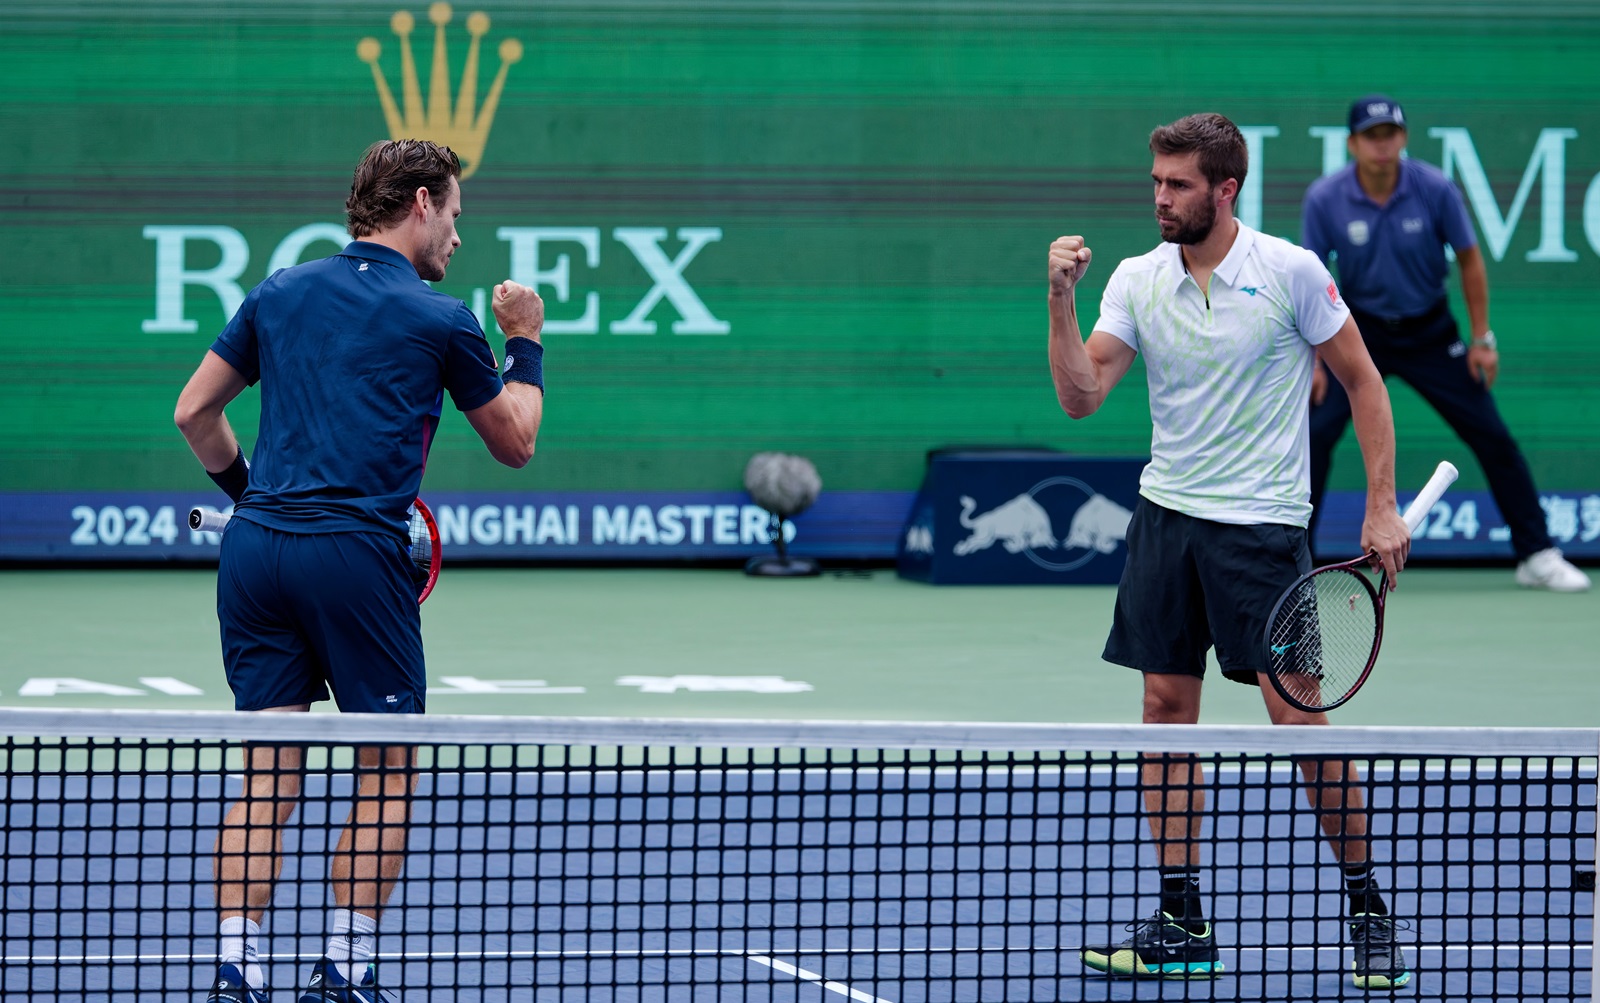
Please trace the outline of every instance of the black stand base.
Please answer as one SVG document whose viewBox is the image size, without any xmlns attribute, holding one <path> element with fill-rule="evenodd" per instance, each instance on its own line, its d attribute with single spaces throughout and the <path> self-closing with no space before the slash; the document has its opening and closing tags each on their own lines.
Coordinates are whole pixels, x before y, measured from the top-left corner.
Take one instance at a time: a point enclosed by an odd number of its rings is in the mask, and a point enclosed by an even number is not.
<svg viewBox="0 0 1600 1003">
<path fill-rule="evenodd" d="M 820 568 L 817 561 L 811 558 L 766 556 L 753 558 L 746 563 L 744 571 L 747 575 L 761 577 L 796 577 L 815 576 L 820 574 Z"/>
</svg>

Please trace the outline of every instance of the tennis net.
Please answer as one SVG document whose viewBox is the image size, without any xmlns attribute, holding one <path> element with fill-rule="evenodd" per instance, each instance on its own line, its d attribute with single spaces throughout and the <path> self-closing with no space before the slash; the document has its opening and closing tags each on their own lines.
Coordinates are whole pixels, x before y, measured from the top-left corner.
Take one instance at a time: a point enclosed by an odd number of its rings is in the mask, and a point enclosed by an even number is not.
<svg viewBox="0 0 1600 1003">
<path fill-rule="evenodd" d="M 1591 999 L 1596 730 L 1327 728 L 710 721 L 0 710 L 4 860 L 0 897 L 4 1000 L 98 1001 L 201 1000 L 215 971 L 218 918 L 211 859 L 223 812 L 242 795 L 246 747 L 292 747 L 301 761 L 299 808 L 284 832 L 282 873 L 262 925 L 261 950 L 273 1000 L 295 1000 L 326 941 L 329 863 L 353 799 L 358 748 L 404 744 L 412 749 L 414 785 L 403 872 L 381 920 L 377 980 L 391 999 L 410 1001 L 1058 1001 L 1088 999 L 1321 1000 L 1356 996 L 1347 894 L 1321 829 L 1300 768 L 1338 758 L 1356 764 L 1370 828 L 1368 845 L 1410 979 L 1402 992 L 1420 1000 Z M 1205 794 L 1199 825 L 1202 894 L 1223 972 L 1210 978 L 1139 984 L 1084 967 L 1082 946 L 1116 944 L 1157 911 L 1162 886 L 1144 805 L 1149 795 Z"/>
</svg>

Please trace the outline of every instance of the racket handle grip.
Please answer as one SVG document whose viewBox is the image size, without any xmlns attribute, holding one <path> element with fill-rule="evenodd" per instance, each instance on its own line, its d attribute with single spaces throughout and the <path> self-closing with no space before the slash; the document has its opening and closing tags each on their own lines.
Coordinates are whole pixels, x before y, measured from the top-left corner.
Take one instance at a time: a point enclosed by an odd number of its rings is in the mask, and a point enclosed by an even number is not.
<svg viewBox="0 0 1600 1003">
<path fill-rule="evenodd" d="M 1405 509 L 1403 516 L 1410 532 L 1414 535 L 1420 527 L 1435 503 L 1440 499 L 1445 491 L 1459 476 L 1459 470 L 1449 461 L 1442 461 L 1417 496 Z"/>
<path fill-rule="evenodd" d="M 189 512 L 188 523 L 191 530 L 221 533 L 226 526 L 231 516 L 207 508 L 195 507 Z"/>
</svg>

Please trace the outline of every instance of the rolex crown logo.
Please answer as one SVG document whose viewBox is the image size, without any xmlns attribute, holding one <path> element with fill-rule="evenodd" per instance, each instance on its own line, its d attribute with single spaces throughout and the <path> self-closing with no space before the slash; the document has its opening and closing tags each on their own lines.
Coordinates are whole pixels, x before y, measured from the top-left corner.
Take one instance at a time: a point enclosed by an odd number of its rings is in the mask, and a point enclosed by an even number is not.
<svg viewBox="0 0 1600 1003">
<path fill-rule="evenodd" d="M 416 18 L 408 11 L 396 11 L 389 25 L 400 43 L 404 112 L 403 117 L 379 65 L 381 46 L 377 38 L 362 38 L 357 47 L 358 58 L 370 65 L 391 138 L 423 139 L 449 146 L 462 160 L 464 179 L 472 175 L 479 164 L 510 67 L 523 57 L 522 42 L 508 37 L 497 47 L 501 64 L 481 108 L 475 108 L 481 40 L 490 27 L 490 19 L 483 11 L 471 13 L 466 22 L 471 41 L 452 113 L 445 28 L 453 18 L 450 4 L 438 1 L 430 6 L 428 16 L 435 29 L 427 108 L 425 113 L 411 40 Z"/>
</svg>

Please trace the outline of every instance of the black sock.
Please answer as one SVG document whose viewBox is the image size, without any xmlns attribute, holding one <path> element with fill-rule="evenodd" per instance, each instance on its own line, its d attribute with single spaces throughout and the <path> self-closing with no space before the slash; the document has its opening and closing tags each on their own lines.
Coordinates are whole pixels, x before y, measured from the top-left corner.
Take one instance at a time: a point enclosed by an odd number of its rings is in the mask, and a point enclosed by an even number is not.
<svg viewBox="0 0 1600 1003">
<path fill-rule="evenodd" d="M 1363 862 L 1359 864 L 1347 864 L 1342 867 L 1351 916 L 1365 914 L 1379 916 L 1387 916 L 1389 912 L 1377 882 L 1373 876 L 1370 862 Z"/>
<path fill-rule="evenodd" d="M 1199 887 L 1199 868 L 1186 866 L 1170 867 L 1162 866 L 1160 870 L 1162 887 L 1161 910 L 1192 933 L 1199 934 L 1204 932 L 1207 926 L 1201 905 Z"/>
</svg>

